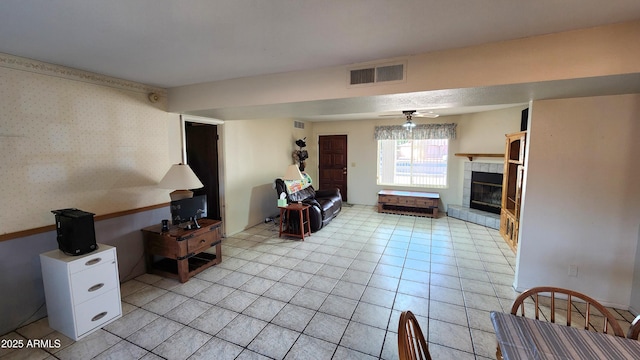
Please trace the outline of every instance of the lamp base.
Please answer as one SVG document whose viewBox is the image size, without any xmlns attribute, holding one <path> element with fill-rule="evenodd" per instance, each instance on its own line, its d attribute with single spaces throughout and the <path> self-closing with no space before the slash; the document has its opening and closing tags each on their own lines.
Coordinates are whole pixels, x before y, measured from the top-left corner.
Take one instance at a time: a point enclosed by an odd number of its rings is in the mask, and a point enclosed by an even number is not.
<svg viewBox="0 0 640 360">
<path fill-rule="evenodd" d="M 189 190 L 176 190 L 172 192 L 171 191 L 170 196 L 171 200 L 174 201 L 193 197 L 193 192 Z"/>
</svg>

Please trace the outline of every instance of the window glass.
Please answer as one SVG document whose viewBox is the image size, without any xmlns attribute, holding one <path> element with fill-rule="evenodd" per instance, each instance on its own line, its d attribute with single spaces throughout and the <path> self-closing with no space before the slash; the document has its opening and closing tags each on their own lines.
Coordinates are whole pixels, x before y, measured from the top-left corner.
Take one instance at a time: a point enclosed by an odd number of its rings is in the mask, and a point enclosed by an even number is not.
<svg viewBox="0 0 640 360">
<path fill-rule="evenodd" d="M 448 139 L 426 139 L 424 140 L 378 140 L 378 170 L 377 185 L 392 185 L 437 188 L 447 188 Z"/>
</svg>

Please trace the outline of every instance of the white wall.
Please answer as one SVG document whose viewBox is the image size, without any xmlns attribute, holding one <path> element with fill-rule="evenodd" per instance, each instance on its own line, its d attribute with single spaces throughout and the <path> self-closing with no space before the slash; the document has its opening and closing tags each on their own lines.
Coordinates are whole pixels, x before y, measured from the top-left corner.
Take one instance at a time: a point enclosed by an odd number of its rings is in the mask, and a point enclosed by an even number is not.
<svg viewBox="0 0 640 360">
<path fill-rule="evenodd" d="M 504 153 L 504 134 L 519 131 L 521 111 L 525 106 L 519 106 L 511 108 L 480 113 L 443 117 L 435 119 L 416 119 L 417 123 L 457 123 L 457 139 L 450 141 L 449 158 L 449 186 L 445 189 L 394 187 L 395 189 L 438 192 L 441 196 L 441 208 L 445 211 L 448 204 L 462 205 L 463 167 L 467 158 L 454 156 L 455 153 L 463 152 L 486 153 Z M 347 155 L 348 159 L 348 202 L 355 204 L 373 205 L 377 203 L 377 192 L 390 186 L 380 186 L 376 184 L 376 165 L 377 143 L 374 139 L 375 126 L 384 125 L 403 124 L 403 119 L 373 119 L 375 120 L 318 122 L 313 123 L 313 134 L 316 145 L 319 135 L 329 135 L 346 134 L 348 141 Z M 489 161 L 502 162 L 500 159 L 482 158 L 481 161 Z"/>
<path fill-rule="evenodd" d="M 639 226 L 638 237 L 638 245 L 636 249 L 635 259 L 634 274 L 632 287 L 631 294 L 630 307 L 630 311 L 635 314 L 640 314 L 640 228 Z"/>
<path fill-rule="evenodd" d="M 640 120 L 640 95 L 610 96 L 540 101 L 532 102 L 525 187 L 515 286 L 519 290 L 541 285 L 559 286 L 583 292 L 609 305 L 625 308 L 629 307 L 640 218 L 640 169 L 637 165 L 640 158 Z M 568 276 L 568 264 L 578 265 L 578 277 Z"/>
<path fill-rule="evenodd" d="M 631 287 L 631 299 L 629 309 L 632 313 L 636 314 L 640 314 L 640 225 L 638 228 L 638 246 L 636 249 L 635 265 L 633 269 L 633 283 Z"/>
<path fill-rule="evenodd" d="M 236 233 L 264 221 L 265 217 L 277 215 L 278 211 L 276 204 L 277 195 L 273 187 L 274 179 L 283 176 L 288 165 L 293 164 L 292 153 L 296 149 L 295 140 L 305 137 L 309 140 L 311 132 L 309 125 L 305 126 L 305 130 L 295 129 L 291 119 L 249 120 L 226 121 L 223 126 L 224 167 L 223 178 L 225 192 L 224 197 L 224 214 L 225 230 L 228 235 Z M 317 167 L 314 162 L 314 157 L 306 162 L 310 170 Z M 314 172 L 309 175 L 315 178 Z"/>
<path fill-rule="evenodd" d="M 207 109 L 218 109 L 275 104 L 284 104 L 307 101 L 358 97 L 435 90 L 483 87 L 511 84 L 634 73 L 640 72 L 640 47 L 636 46 L 640 33 L 640 21 L 625 23 L 480 45 L 471 47 L 407 56 L 407 81 L 399 84 L 380 84 L 373 86 L 350 87 L 346 85 L 347 73 L 351 65 L 259 76 L 183 86 L 169 89 L 169 110 L 175 112 L 186 112 Z M 390 59 L 380 59 L 377 63 Z"/>
<path fill-rule="evenodd" d="M 158 189 L 157 184 L 172 163 L 178 121 L 178 115 L 166 113 L 166 96 L 162 95 L 159 102 L 151 103 L 146 96 L 149 91 L 164 91 L 139 84 L 39 62 L 0 54 L 0 170 L 0 182 L 5 190 L 0 193 L 0 235 L 54 224 L 54 218 L 50 210 L 74 207 L 100 215 L 168 202 L 168 190 Z"/>
</svg>

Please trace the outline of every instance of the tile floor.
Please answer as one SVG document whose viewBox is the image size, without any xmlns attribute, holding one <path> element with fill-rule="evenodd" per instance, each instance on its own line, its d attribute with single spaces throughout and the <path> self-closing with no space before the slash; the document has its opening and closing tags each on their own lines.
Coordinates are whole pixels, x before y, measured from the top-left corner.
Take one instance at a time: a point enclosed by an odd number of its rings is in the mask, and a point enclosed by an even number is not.
<svg viewBox="0 0 640 360">
<path fill-rule="evenodd" d="M 186 283 L 146 274 L 121 285 L 123 317 L 80 341 L 74 342 L 49 328 L 45 318 L 6 335 L 1 338 L 59 339 L 62 343 L 59 349 L 0 351 L 1 359 L 306 359 L 397 359 L 397 321 L 402 310 L 410 309 L 417 315 L 434 359 L 494 359 L 495 337 L 489 317 L 490 310 L 508 310 L 516 294 L 512 288 L 515 262 L 514 256 L 496 230 L 444 216 L 436 219 L 380 214 L 372 206 L 343 207 L 342 213 L 327 226 L 304 241 L 278 238 L 275 224 L 259 225 L 223 240 L 223 262 L 201 273 Z M 614 310 L 626 331 L 633 316 L 629 312 Z"/>
</svg>

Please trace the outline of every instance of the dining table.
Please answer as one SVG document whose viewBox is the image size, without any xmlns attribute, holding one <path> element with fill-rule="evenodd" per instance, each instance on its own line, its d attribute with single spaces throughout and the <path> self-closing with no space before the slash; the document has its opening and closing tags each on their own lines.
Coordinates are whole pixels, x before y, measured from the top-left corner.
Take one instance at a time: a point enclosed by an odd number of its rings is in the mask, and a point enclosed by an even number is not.
<svg viewBox="0 0 640 360">
<path fill-rule="evenodd" d="M 640 341 L 612 335 L 554 323 L 528 318 L 507 313 L 493 311 L 490 314 L 499 347 L 504 360 L 544 359 L 561 360 L 567 359 L 594 360 L 613 359 L 617 360 L 624 359 L 640 359 Z"/>
</svg>

